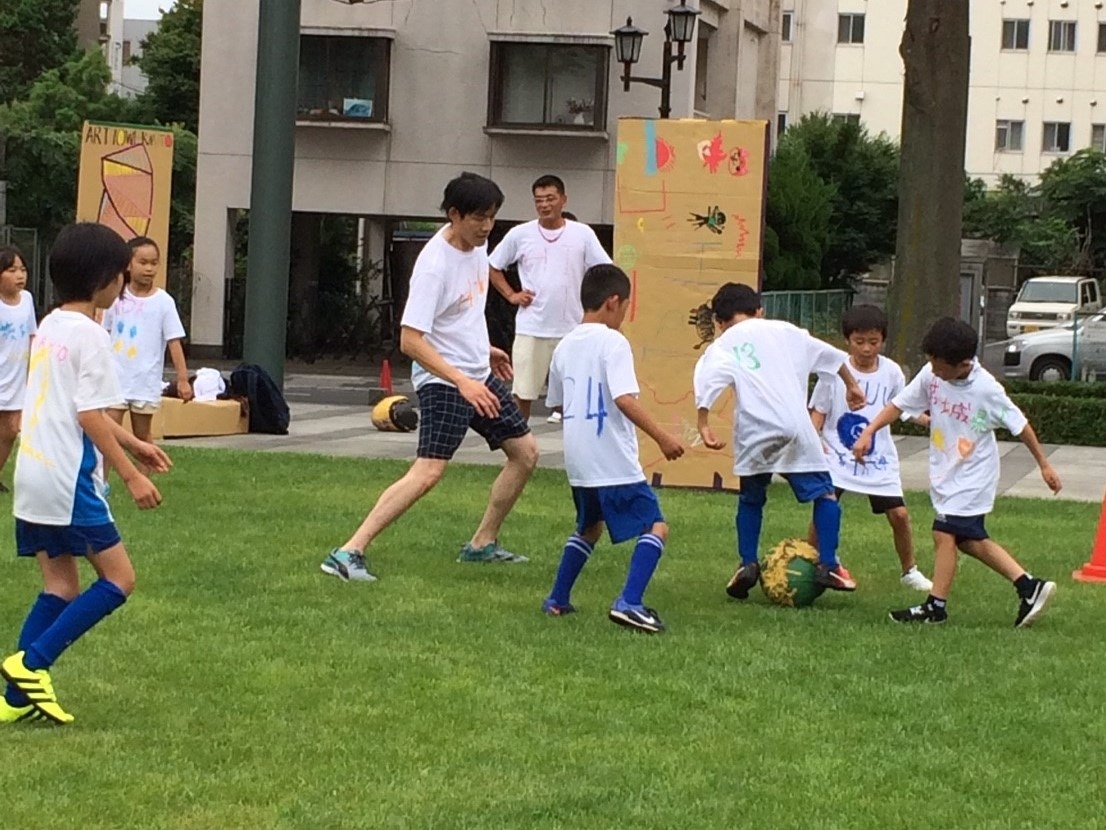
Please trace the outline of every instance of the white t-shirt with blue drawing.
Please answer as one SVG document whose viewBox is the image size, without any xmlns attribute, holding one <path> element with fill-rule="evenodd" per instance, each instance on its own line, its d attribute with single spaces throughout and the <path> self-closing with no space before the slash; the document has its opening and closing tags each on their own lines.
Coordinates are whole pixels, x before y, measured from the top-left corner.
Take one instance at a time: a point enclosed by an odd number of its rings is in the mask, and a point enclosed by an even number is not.
<svg viewBox="0 0 1106 830">
<path fill-rule="evenodd" d="M 846 353 L 812 336 L 806 331 L 784 321 L 753 318 L 740 322 L 723 332 L 706 350 L 696 365 L 693 382 L 697 409 L 710 408 L 728 388 L 736 391 L 733 444 L 736 476 L 748 476 L 767 473 L 827 472 L 828 464 L 819 435 L 810 419 L 807 407 L 808 382 L 811 374 L 834 375 L 848 359 Z"/>
<path fill-rule="evenodd" d="M 125 400 L 150 403 L 157 403 L 161 401 L 166 348 L 170 341 L 185 338 L 185 333 L 174 299 L 159 287 L 150 296 L 138 297 L 128 290 L 104 313 L 103 326 L 110 334 L 115 365 Z"/>
<path fill-rule="evenodd" d="M 90 318 L 78 312 L 57 309 L 45 318 L 32 344 L 26 401 L 22 416 L 22 434 L 14 477 L 14 516 L 24 521 L 53 526 L 97 526 L 113 521 L 108 505 L 102 495 L 101 455 L 78 422 L 78 413 L 116 406 L 124 401 L 113 364 L 109 335 Z"/>
<path fill-rule="evenodd" d="M 930 491 L 934 509 L 939 515 L 976 516 L 988 513 L 993 509 L 1000 471 L 999 454 L 994 430 L 1001 427 L 1018 436 L 1028 423 L 1023 413 L 1010 399 L 1000 383 L 976 361 L 966 379 L 959 381 L 944 381 L 936 377 L 928 363 L 892 402 L 908 416 L 916 416 L 928 411 L 930 415 L 930 446 L 929 457 Z"/>
<path fill-rule="evenodd" d="M 645 477 L 639 458 L 636 428 L 614 403 L 619 396 L 640 394 L 629 340 L 618 331 L 598 323 L 582 323 L 562 339 L 554 351 L 550 369 L 547 399 L 548 407 L 563 407 L 563 444 L 566 470 L 570 485 L 578 487 L 600 487 L 644 482 Z"/>
<path fill-rule="evenodd" d="M 895 361 L 880 355 L 874 372 L 862 372 L 851 366 L 851 370 L 866 395 L 866 404 L 861 410 L 850 411 L 845 398 L 845 383 L 839 378 L 820 377 L 811 395 L 810 408 L 826 416 L 821 433 L 834 486 L 852 492 L 868 495 L 899 497 L 903 496 L 897 452 L 889 425 L 874 435 L 872 446 L 863 465 L 854 458 L 851 449 L 862 431 L 895 395 L 902 391 L 906 384 L 903 372 Z"/>
<path fill-rule="evenodd" d="M 31 339 L 36 331 L 36 318 L 32 294 L 21 290 L 18 304 L 11 305 L 0 300 L 0 411 L 14 411 L 23 409 Z"/>
</svg>

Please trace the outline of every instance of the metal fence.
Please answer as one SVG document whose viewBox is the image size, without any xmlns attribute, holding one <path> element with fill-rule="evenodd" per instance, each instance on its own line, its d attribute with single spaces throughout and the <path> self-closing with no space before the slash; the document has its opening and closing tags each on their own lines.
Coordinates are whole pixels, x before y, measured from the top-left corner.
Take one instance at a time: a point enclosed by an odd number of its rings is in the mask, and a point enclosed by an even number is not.
<svg viewBox="0 0 1106 830">
<path fill-rule="evenodd" d="M 842 314 L 852 305 L 854 292 L 842 290 L 793 291 L 765 292 L 762 298 L 766 317 L 788 321 L 803 328 L 818 336 L 832 336 L 839 333 Z"/>
</svg>

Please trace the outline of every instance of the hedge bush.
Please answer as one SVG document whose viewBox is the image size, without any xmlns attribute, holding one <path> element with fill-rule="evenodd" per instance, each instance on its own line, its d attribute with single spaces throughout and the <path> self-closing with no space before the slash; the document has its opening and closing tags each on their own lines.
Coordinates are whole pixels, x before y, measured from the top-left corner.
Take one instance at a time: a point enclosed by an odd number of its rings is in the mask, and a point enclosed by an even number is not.
<svg viewBox="0 0 1106 830">
<path fill-rule="evenodd" d="M 1007 380 L 1004 384 L 1010 394 L 1022 394 L 1055 397 L 1093 398 L 1106 399 L 1106 383 L 1069 381 L 1045 382 L 1021 380 Z"/>
</svg>

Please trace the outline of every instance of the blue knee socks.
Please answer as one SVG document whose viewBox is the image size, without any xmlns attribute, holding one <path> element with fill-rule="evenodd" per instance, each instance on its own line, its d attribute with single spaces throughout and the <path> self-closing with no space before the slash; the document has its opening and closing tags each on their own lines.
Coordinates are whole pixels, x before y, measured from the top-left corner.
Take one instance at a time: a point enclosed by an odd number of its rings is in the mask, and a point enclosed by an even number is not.
<svg viewBox="0 0 1106 830">
<path fill-rule="evenodd" d="M 815 500 L 813 504 L 813 521 L 818 540 L 819 561 L 831 569 L 838 567 L 837 551 L 839 543 L 840 526 L 842 513 L 840 505 L 835 499 L 823 497 Z"/>
<path fill-rule="evenodd" d="M 758 559 L 759 541 L 762 525 L 764 502 L 756 503 L 739 499 L 736 522 L 738 552 L 743 565 L 756 563 Z"/>
<path fill-rule="evenodd" d="M 104 579 L 100 579 L 95 582 L 63 610 L 52 624 L 25 648 L 24 665 L 30 670 L 49 669 L 65 649 L 104 618 L 126 602 L 126 595 L 116 584 Z"/>
<path fill-rule="evenodd" d="M 574 534 L 567 539 L 550 597 L 555 602 L 560 605 L 569 605 L 571 592 L 575 582 L 594 549 L 593 545 L 578 534 Z"/>
<path fill-rule="evenodd" d="M 69 601 L 55 595 L 43 592 L 39 594 L 29 611 L 22 627 L 18 642 L 18 651 L 24 651 L 45 631 L 50 627 L 69 604 Z M 19 707 L 30 705 L 24 694 L 8 683 L 4 695 L 5 700 L 10 706 Z"/>
<path fill-rule="evenodd" d="M 638 540 L 632 555 L 624 588 L 622 594 L 622 599 L 628 604 L 637 606 L 643 604 L 643 594 L 656 569 L 664 549 L 664 541 L 656 535 L 649 533 L 641 536 Z"/>
</svg>

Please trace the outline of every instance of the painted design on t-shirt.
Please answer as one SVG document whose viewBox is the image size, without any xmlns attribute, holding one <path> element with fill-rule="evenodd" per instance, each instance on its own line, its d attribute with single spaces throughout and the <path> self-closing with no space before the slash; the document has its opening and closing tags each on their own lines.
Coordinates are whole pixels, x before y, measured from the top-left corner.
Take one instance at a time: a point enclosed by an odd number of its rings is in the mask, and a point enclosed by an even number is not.
<svg viewBox="0 0 1106 830">
<path fill-rule="evenodd" d="M 117 337 L 113 346 L 114 350 L 117 354 L 123 354 L 128 359 L 132 360 L 138 356 L 138 350 L 134 341 L 137 339 L 139 331 L 137 325 L 132 324 L 128 327 L 124 320 L 118 320 L 115 325 L 115 329 Z M 129 347 L 127 344 L 128 338 L 130 342 Z"/>
<path fill-rule="evenodd" d="M 870 423 L 869 419 L 859 413 L 849 412 L 842 415 L 838 420 L 836 428 L 838 437 L 844 447 L 851 450 L 862 432 Z M 866 455 L 873 455 L 876 447 L 875 436 Z"/>
<path fill-rule="evenodd" d="M 30 334 L 30 329 L 26 321 L 17 325 L 11 322 L 0 323 L 0 339 L 11 341 L 20 341 L 26 339 Z"/>
<path fill-rule="evenodd" d="M 755 344 L 747 341 L 741 343 L 733 348 L 733 354 L 738 365 L 743 369 L 754 371 L 759 370 L 762 365 L 757 354 Z"/>
</svg>

